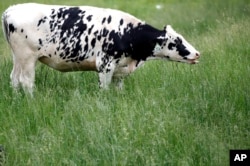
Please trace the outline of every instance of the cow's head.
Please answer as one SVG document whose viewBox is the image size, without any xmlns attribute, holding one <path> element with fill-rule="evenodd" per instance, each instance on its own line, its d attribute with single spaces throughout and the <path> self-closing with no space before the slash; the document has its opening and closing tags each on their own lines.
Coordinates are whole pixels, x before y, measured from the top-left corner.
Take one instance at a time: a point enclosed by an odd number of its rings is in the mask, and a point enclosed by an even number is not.
<svg viewBox="0 0 250 166">
<path fill-rule="evenodd" d="M 198 63 L 197 59 L 200 57 L 200 53 L 190 44 L 185 40 L 183 36 L 174 31 L 170 25 L 167 25 L 164 30 L 165 32 L 165 36 L 159 36 L 157 39 L 157 43 L 159 43 L 155 46 L 154 55 L 154 56 L 162 58 L 166 58 L 173 61 L 189 63 L 190 64 L 194 64 Z"/>
</svg>

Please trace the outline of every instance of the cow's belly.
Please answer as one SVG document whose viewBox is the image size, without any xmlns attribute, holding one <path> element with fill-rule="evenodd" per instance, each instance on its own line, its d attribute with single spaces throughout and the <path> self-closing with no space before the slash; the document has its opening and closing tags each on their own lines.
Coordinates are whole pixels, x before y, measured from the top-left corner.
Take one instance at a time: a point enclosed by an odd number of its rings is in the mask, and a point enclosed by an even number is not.
<svg viewBox="0 0 250 166">
<path fill-rule="evenodd" d="M 138 61 L 131 58 L 123 58 L 119 63 L 116 68 L 115 72 L 114 73 L 114 77 L 123 77 L 128 75 L 135 71 L 138 67 L 142 66 L 144 62 L 142 60 L 139 64 Z"/>
<path fill-rule="evenodd" d="M 42 57 L 40 57 L 39 60 L 41 62 L 56 70 L 63 72 L 78 71 L 97 71 L 95 58 L 90 59 L 86 59 L 82 61 L 76 62 L 66 62 L 65 60 L 61 59 L 55 59 L 44 56 Z"/>
</svg>

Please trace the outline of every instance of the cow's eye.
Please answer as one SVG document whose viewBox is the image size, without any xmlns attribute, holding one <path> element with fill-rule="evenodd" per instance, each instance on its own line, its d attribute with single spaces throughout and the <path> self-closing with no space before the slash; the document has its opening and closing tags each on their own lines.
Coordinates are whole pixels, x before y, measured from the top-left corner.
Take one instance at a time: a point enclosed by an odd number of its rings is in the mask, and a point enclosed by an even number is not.
<svg viewBox="0 0 250 166">
<path fill-rule="evenodd" d="M 182 44 L 182 40 L 178 37 L 177 38 L 175 41 L 177 45 L 181 45 Z"/>
</svg>

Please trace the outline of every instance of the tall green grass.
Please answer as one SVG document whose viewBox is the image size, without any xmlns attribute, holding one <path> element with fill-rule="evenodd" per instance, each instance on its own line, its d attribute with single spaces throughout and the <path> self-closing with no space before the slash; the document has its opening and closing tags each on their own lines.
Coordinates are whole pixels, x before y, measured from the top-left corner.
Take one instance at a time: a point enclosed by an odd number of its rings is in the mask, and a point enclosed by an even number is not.
<svg viewBox="0 0 250 166">
<path fill-rule="evenodd" d="M 37 2 L 54 4 L 83 5 L 91 5 L 115 8 L 129 12 L 157 27 L 162 29 L 165 24 L 170 24 L 201 52 L 202 56 L 198 65 L 191 65 L 158 61 L 149 62 L 125 80 L 124 90 L 118 92 L 113 86 L 107 91 L 98 89 L 98 74 L 89 72 L 60 73 L 38 63 L 36 70 L 36 82 L 35 97 L 31 98 L 22 92 L 13 93 L 9 83 L 9 76 L 12 66 L 10 52 L 1 32 L 0 37 L 0 144 L 5 148 L 5 165 L 164 165 L 229 165 L 229 149 L 250 149 L 250 126 L 250 92 L 249 88 L 250 78 L 250 54 L 249 32 L 250 5 L 248 1 L 231 0 L 227 1 L 172 1 L 152 1 L 148 0 L 128 1 L 101 0 L 91 1 L 66 1 L 42 0 Z M 1 12 L 11 4 L 20 3 L 18 0 L 0 1 Z M 154 7 L 158 4 L 163 5 L 160 11 Z"/>
</svg>

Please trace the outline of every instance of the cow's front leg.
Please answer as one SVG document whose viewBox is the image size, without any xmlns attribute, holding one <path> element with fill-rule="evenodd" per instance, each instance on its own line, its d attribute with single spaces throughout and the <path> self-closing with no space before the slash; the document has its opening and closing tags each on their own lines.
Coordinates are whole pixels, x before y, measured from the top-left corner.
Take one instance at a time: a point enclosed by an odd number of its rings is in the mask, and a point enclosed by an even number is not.
<svg viewBox="0 0 250 166">
<path fill-rule="evenodd" d="M 111 84 L 112 77 L 112 73 L 108 72 L 99 72 L 99 87 L 104 89 L 108 89 L 110 82 Z"/>
<path fill-rule="evenodd" d="M 112 79 L 115 69 L 115 64 L 112 60 L 108 60 L 110 61 L 99 63 L 102 64 L 98 66 L 99 80 L 99 84 L 100 88 L 107 89 L 108 89 L 110 82 L 111 84 Z"/>
<path fill-rule="evenodd" d="M 113 81 L 115 85 L 118 90 L 122 90 L 123 88 L 124 77 L 114 77 L 113 75 L 112 81 Z"/>
</svg>

